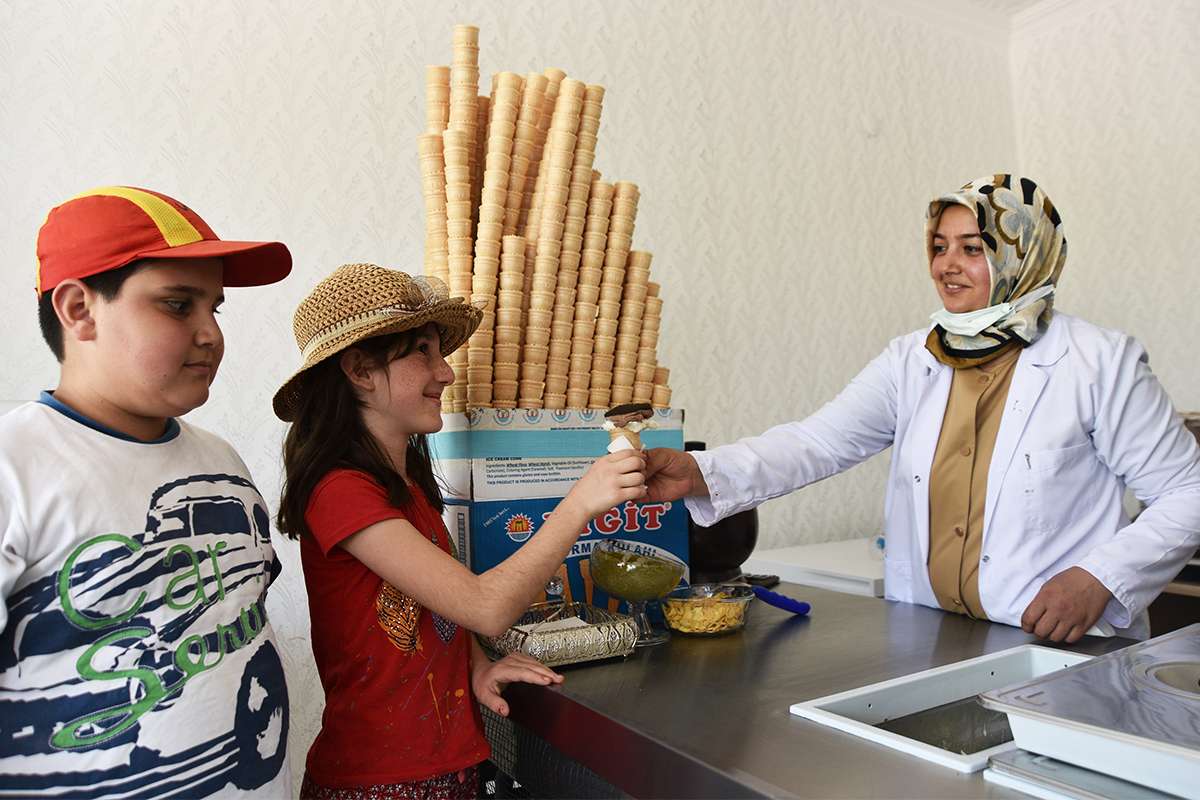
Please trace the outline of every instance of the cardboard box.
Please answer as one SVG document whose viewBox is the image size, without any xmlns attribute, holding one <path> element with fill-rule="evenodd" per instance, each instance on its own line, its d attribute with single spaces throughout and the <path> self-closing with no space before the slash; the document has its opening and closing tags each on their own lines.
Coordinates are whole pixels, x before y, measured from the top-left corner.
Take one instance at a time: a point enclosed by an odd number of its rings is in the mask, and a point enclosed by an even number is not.
<svg viewBox="0 0 1200 800">
<path fill-rule="evenodd" d="M 601 410 L 525 410 L 477 409 L 464 414 L 444 414 L 442 431 L 429 437 L 436 470 L 444 482 L 447 527 L 456 540 L 460 557 L 476 574 L 496 566 L 528 540 L 595 459 L 606 454 L 609 440 Z M 609 537 L 637 543 L 639 552 L 665 551 L 688 562 L 687 514 L 683 502 L 671 503 L 628 503 L 596 518 L 573 547 L 558 575 L 563 578 L 566 600 L 582 600 L 615 610 L 618 604 L 591 583 L 586 560 L 594 543 Z M 654 428 L 641 433 L 645 446 L 683 449 L 683 410 L 655 410 Z"/>
</svg>

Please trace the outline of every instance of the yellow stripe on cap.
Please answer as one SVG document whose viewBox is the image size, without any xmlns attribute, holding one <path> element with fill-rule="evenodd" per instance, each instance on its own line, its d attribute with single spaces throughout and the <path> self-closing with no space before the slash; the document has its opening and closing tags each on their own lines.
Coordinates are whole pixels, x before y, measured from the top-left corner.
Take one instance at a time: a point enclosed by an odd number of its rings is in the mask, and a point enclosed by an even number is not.
<svg viewBox="0 0 1200 800">
<path fill-rule="evenodd" d="M 96 188 L 82 193 L 71 199 L 93 196 L 108 196 L 119 197 L 135 204 L 154 221 L 169 248 L 192 243 L 203 239 L 201 233 L 172 205 L 156 195 L 130 187 L 118 186 Z"/>
</svg>

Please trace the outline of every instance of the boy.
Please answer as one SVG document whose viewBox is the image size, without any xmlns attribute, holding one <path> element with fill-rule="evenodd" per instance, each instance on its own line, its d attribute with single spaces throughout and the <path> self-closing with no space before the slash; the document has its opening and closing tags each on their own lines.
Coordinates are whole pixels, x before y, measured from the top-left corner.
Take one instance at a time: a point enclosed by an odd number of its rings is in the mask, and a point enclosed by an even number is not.
<svg viewBox="0 0 1200 800">
<path fill-rule="evenodd" d="M 239 456 L 224 440 L 175 418 L 203 404 L 223 355 L 223 338 L 215 316 L 226 286 L 262 285 L 282 279 L 291 269 L 291 256 L 283 243 L 221 241 L 193 211 L 167 196 L 132 187 L 105 187 L 84 193 L 51 210 L 39 233 L 37 286 L 42 333 L 61 365 L 59 388 L 0 417 L 0 795 L 141 796 L 291 796 L 286 757 L 288 699 L 279 652 L 264 611 L 265 591 L 279 570 L 271 545 L 267 509 Z"/>
</svg>

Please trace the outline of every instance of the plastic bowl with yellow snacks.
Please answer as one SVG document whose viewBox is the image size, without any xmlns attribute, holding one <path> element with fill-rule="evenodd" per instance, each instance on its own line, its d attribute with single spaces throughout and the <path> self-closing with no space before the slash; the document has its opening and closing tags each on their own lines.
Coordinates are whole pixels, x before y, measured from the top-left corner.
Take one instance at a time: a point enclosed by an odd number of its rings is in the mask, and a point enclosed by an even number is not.
<svg viewBox="0 0 1200 800">
<path fill-rule="evenodd" d="M 667 625 L 671 630 L 688 635 L 713 636 L 734 632 L 744 627 L 750 603 L 754 596 L 753 591 L 747 587 L 712 584 L 695 584 L 674 590 L 662 600 L 663 612 Z"/>
</svg>

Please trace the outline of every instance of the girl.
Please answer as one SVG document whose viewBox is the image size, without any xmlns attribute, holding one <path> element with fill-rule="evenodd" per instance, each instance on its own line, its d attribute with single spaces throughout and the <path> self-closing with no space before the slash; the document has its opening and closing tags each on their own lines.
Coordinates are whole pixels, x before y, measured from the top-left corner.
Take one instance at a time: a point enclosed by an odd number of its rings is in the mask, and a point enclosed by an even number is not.
<svg viewBox="0 0 1200 800">
<path fill-rule="evenodd" d="M 469 631 L 497 636 L 527 609 L 594 515 L 644 495 L 644 457 L 633 451 L 598 459 L 533 537 L 505 562 L 478 576 L 459 563 L 440 515 L 443 505 L 424 435 L 441 429 L 441 393 L 455 378 L 444 357 L 463 344 L 479 324 L 482 312 L 420 280 L 373 265 L 345 265 L 321 282 L 296 310 L 293 329 L 305 363 L 274 397 L 275 414 L 292 424 L 284 445 L 285 483 L 278 520 L 281 531 L 299 540 L 312 622 L 312 647 L 326 698 L 321 730 L 309 752 L 301 798 L 473 797 L 478 787 L 475 766 L 490 755 L 476 701 L 505 716 L 509 709 L 499 693 L 508 682 L 559 683 L 563 678 L 526 655 L 514 655 L 490 663 Z"/>
</svg>

